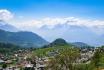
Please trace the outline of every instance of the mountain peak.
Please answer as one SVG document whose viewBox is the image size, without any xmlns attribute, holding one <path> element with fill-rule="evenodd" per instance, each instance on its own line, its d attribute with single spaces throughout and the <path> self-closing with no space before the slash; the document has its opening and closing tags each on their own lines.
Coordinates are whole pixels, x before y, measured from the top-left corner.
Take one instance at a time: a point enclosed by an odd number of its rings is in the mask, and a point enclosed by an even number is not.
<svg viewBox="0 0 104 70">
<path fill-rule="evenodd" d="M 6 43 L 10 43 L 14 44 L 25 47 L 40 47 L 47 44 L 48 42 L 40 36 L 34 33 L 30 32 L 11 32 L 0 29 L 0 42 Z"/>
<path fill-rule="evenodd" d="M 55 40 L 50 44 L 55 45 L 64 45 L 68 44 L 64 39 L 60 38 L 59 38 Z"/>
</svg>

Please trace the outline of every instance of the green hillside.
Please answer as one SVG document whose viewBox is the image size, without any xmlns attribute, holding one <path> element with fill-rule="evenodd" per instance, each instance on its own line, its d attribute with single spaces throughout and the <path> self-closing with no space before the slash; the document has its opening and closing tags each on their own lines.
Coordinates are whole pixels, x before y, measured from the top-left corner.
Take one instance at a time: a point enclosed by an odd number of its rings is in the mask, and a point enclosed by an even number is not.
<svg viewBox="0 0 104 70">
<path fill-rule="evenodd" d="M 45 46 L 43 46 L 43 47 L 38 49 L 33 52 L 35 54 L 40 57 L 45 56 L 49 56 L 49 53 L 52 52 L 56 52 L 56 53 L 60 51 L 60 50 L 72 48 L 72 45 L 67 43 L 64 39 L 58 38 L 60 39 L 57 39 L 51 43 Z"/>
<path fill-rule="evenodd" d="M 0 42 L 9 43 L 11 43 L 25 47 L 39 47 L 44 45 L 48 43 L 48 42 L 41 37 L 34 33 L 25 31 L 17 32 L 10 32 L 2 30 L 0 30 Z"/>
<path fill-rule="evenodd" d="M 19 49 L 20 49 L 20 47 L 16 45 L 8 43 L 0 43 L 0 53 L 5 55 L 6 54 L 11 54 L 15 51 Z"/>
</svg>

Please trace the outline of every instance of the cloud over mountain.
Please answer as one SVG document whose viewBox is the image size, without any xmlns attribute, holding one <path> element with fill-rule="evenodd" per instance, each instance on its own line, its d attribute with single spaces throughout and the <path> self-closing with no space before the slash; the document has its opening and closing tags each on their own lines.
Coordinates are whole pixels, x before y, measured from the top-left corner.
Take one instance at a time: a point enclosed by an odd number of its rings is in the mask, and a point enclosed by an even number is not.
<svg viewBox="0 0 104 70">
<path fill-rule="evenodd" d="M 56 25 L 63 24 L 74 25 L 81 26 L 92 27 L 103 28 L 104 24 L 104 20 L 100 20 L 98 19 L 94 20 L 90 19 L 85 19 L 78 17 L 58 17 L 52 18 L 48 17 L 39 19 L 30 19 L 24 20 L 23 18 L 19 18 L 21 19 L 19 22 L 19 19 L 15 19 L 14 17 L 18 17 L 19 16 L 14 16 L 14 14 L 10 11 L 6 9 L 0 9 L 0 20 L 7 21 L 11 19 L 15 20 L 14 21 L 14 22 L 10 24 L 17 26 L 19 28 L 27 29 L 30 28 L 40 28 L 44 26 L 46 26 L 51 29 L 55 27 Z M 21 16 L 23 17 L 22 14 Z"/>
<path fill-rule="evenodd" d="M 49 27 L 47 28 L 55 28 L 53 27 L 59 24 L 64 24 L 73 25 L 84 26 L 88 27 L 99 26 L 104 26 L 104 20 L 94 20 L 88 19 L 84 19 L 73 17 L 68 17 L 64 18 L 45 18 L 38 20 L 33 19 L 35 20 L 31 20 L 23 21 L 22 24 L 18 24 L 17 23 L 18 27 L 22 28 L 21 27 L 27 28 L 32 27 L 36 28 L 34 27 L 39 28 L 45 25 Z"/>
<path fill-rule="evenodd" d="M 13 18 L 13 15 L 9 10 L 5 9 L 0 9 L 0 20 L 7 21 Z"/>
<path fill-rule="evenodd" d="M 14 22 L 12 22 L 12 21 L 7 24 L 9 24 L 13 25 L 18 28 L 22 30 L 29 31 L 31 31 L 38 34 L 44 38 L 49 41 L 51 41 L 57 38 L 62 38 L 68 41 L 77 42 L 83 42 L 93 45 L 102 45 L 104 42 L 103 38 L 100 36 L 104 35 L 104 20 L 97 19 L 97 20 L 79 18 L 75 17 L 59 17 L 53 18 L 47 17 L 49 18 L 32 19 L 28 19 L 26 20 L 22 18 L 20 18 L 20 20 L 13 17 L 19 17 L 17 16 L 13 16 L 13 14 L 9 11 L 5 9 L 4 10 L 0 10 L 0 20 L 4 20 L 5 21 L 9 20 L 13 18 Z"/>
</svg>

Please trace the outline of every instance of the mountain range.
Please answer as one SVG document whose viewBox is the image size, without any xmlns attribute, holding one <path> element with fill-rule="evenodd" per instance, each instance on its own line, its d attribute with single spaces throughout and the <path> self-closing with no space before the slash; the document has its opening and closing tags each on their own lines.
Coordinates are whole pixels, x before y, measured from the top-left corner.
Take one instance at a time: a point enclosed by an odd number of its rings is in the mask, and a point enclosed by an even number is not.
<svg viewBox="0 0 104 70">
<path fill-rule="evenodd" d="M 70 44 L 74 45 L 73 46 L 81 48 L 84 47 L 93 47 L 85 43 L 81 42 L 74 42 Z"/>
<path fill-rule="evenodd" d="M 33 33 L 38 35 L 50 42 L 51 42 L 56 39 L 58 38 L 62 38 L 66 40 L 68 42 L 83 42 L 88 44 L 92 46 L 99 46 L 104 45 L 104 34 L 100 34 L 102 35 L 96 33 L 96 32 L 94 32 L 92 28 L 89 28 L 85 26 L 71 25 L 70 25 L 66 23 L 67 24 L 58 24 L 56 25 L 52 28 L 48 27 L 50 26 L 45 25 L 39 28 L 38 29 L 34 27 L 33 29 L 32 27 L 28 29 L 27 27 L 27 31 L 25 28 L 24 31 L 22 31 L 24 33 L 28 31 L 29 34 L 33 32 Z M 18 32 L 16 33 L 20 35 L 21 33 L 21 30 L 20 30 L 14 26 L 11 25 L 3 21 L 0 21 L 0 29 L 7 31 L 14 32 Z M 99 27 L 95 28 L 94 26 L 94 30 L 96 29 L 97 33 L 99 29 L 96 28 L 100 28 Z"/>
<path fill-rule="evenodd" d="M 61 46 L 66 47 L 64 46 L 70 47 L 74 47 L 81 48 L 94 47 L 82 42 L 77 42 L 69 43 L 65 40 L 61 38 L 58 38 L 56 39 L 52 42 L 47 45 L 43 46 L 43 48 L 52 47 L 63 47 Z"/>
<path fill-rule="evenodd" d="M 62 38 L 69 42 L 83 42 L 93 46 L 99 46 L 104 45 L 104 38 L 103 34 L 99 34 L 97 33 L 91 28 L 84 26 L 73 25 L 65 24 L 58 24 L 53 27 L 54 28 L 49 28 L 49 26 L 45 25 L 39 28 L 40 29 L 30 28 L 30 31 L 35 32 L 44 38 L 49 41 L 52 41 L 58 38 Z"/>
<path fill-rule="evenodd" d="M 9 43 L 11 43 L 25 47 L 39 47 L 44 45 L 48 43 L 48 42 L 38 35 L 34 33 L 25 31 L 16 32 L 12 32 L 6 31 L 0 29 L 0 42 Z"/>
<path fill-rule="evenodd" d="M 9 24 L 4 21 L 0 20 L 0 42 L 9 43 L 11 43 L 25 47 L 39 47 L 44 45 L 48 43 L 47 41 L 40 36 L 35 33 L 34 33 L 27 31 L 22 31 L 16 28 L 16 27 Z"/>
</svg>

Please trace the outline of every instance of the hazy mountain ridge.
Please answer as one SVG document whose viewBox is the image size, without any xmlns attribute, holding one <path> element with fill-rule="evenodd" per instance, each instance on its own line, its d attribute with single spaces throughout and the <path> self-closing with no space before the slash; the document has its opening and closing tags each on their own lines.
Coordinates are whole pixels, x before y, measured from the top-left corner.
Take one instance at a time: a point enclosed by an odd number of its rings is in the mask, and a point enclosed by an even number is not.
<svg viewBox="0 0 104 70">
<path fill-rule="evenodd" d="M 20 30 L 14 26 L 9 24 L 2 20 L 0 20 L 0 29 L 7 31 L 16 32 Z"/>
<path fill-rule="evenodd" d="M 104 44 L 104 40 L 103 35 L 95 33 L 99 31 L 98 30 L 100 29 L 96 28 L 96 32 L 94 32 L 95 28 L 96 27 L 89 28 L 85 26 L 71 25 L 67 23 L 64 24 L 56 24 L 56 25 L 51 27 L 47 25 L 43 25 L 43 26 L 39 28 L 34 28 L 36 27 L 32 28 L 27 29 L 29 28 L 26 29 L 28 30 L 22 29 L 25 31 L 31 31 L 38 34 L 39 35 L 45 39 L 49 41 L 52 41 L 58 38 L 62 38 L 68 41 L 69 42 L 83 42 L 93 46 L 100 46 Z M 0 21 L 1 25 L 0 23 L 0 29 L 13 32 L 17 32 L 19 30 L 17 28 L 4 22 L 5 21 Z"/>
<path fill-rule="evenodd" d="M 81 42 L 72 42 L 74 43 L 70 43 L 73 45 L 80 48 L 83 47 L 91 47 L 91 46 L 85 43 Z"/>
<path fill-rule="evenodd" d="M 17 32 L 10 32 L 2 30 L 0 30 L 0 42 L 11 43 L 15 44 L 26 47 L 33 47 L 42 46 L 48 43 L 48 42 L 41 37 L 34 33 L 25 31 Z"/>
<path fill-rule="evenodd" d="M 88 45 L 96 46 L 100 46 L 104 44 L 104 39 L 102 39 L 103 37 L 99 34 L 97 34 L 97 33 L 93 31 L 94 30 L 90 28 L 85 26 L 72 25 L 68 24 L 60 24 L 59 26 L 59 24 L 53 27 L 54 28 L 49 28 L 47 25 L 40 28 L 36 30 L 34 28 L 34 31 L 31 27 L 32 32 L 35 32 L 44 38 L 49 41 L 51 41 L 58 38 L 62 38 L 68 41 L 69 42 L 82 42 L 90 44 Z"/>
</svg>

